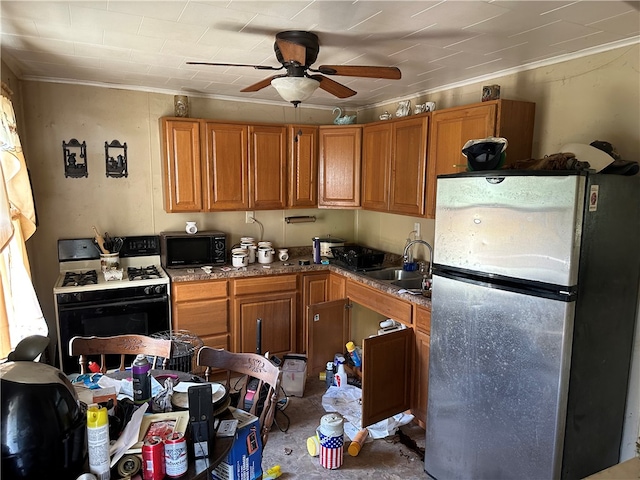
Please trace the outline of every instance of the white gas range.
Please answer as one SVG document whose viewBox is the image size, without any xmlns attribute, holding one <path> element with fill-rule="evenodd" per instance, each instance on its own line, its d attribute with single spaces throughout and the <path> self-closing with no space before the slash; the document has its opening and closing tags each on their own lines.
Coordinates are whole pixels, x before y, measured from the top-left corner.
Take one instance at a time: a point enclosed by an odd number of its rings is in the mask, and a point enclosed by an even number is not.
<svg viewBox="0 0 640 480">
<path fill-rule="evenodd" d="M 58 241 L 58 254 L 60 273 L 53 289 L 57 318 L 59 359 L 61 368 L 66 373 L 78 372 L 77 359 L 68 357 L 68 342 L 74 336 L 108 336 L 132 333 L 149 335 L 171 331 L 170 312 L 170 279 L 160 264 L 160 240 L 158 236 L 136 236 L 125 238 L 120 253 L 119 267 L 122 271 L 122 279 L 107 281 L 101 269 L 100 252 L 92 239 L 64 239 Z"/>
</svg>

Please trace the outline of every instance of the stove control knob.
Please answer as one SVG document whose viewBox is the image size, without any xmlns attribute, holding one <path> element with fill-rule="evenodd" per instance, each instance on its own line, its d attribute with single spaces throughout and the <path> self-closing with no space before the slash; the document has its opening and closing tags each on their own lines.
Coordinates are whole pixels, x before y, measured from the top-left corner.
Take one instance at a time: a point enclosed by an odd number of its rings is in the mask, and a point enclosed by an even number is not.
<svg viewBox="0 0 640 480">
<path fill-rule="evenodd" d="M 83 296 L 82 292 L 74 292 L 72 295 L 74 299 L 76 302 L 80 302 L 83 300 Z"/>
<path fill-rule="evenodd" d="M 155 287 L 155 291 L 157 294 L 161 294 L 164 293 L 164 289 L 165 290 L 163 285 L 159 285 Z"/>
</svg>

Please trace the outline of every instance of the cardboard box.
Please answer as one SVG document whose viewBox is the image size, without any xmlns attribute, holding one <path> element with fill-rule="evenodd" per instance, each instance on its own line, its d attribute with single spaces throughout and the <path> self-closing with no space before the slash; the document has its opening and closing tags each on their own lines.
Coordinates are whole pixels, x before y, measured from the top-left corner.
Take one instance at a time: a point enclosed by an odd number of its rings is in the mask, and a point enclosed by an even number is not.
<svg viewBox="0 0 640 480">
<path fill-rule="evenodd" d="M 286 395 L 302 397 L 304 392 L 305 383 L 307 374 L 307 359 L 305 354 L 289 354 L 284 356 L 284 361 L 282 367 L 283 376 L 282 377 L 282 388 Z"/>
<path fill-rule="evenodd" d="M 261 468 L 262 454 L 262 445 L 260 433 L 259 420 L 256 416 L 249 414 L 248 412 L 230 407 L 233 417 L 238 420 L 234 443 L 226 459 L 219 464 L 212 473 L 212 478 L 216 480 L 255 480 L 261 478 L 263 472 Z"/>
</svg>

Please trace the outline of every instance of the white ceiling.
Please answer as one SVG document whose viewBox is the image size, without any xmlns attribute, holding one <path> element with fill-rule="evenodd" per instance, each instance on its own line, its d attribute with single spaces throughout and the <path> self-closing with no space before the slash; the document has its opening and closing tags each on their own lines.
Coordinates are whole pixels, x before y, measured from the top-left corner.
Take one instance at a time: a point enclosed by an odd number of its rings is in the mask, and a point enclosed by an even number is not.
<svg viewBox="0 0 640 480">
<path fill-rule="evenodd" d="M 305 104 L 354 108 L 411 96 L 473 81 L 483 81 L 511 71 L 639 42 L 640 36 L 640 1 L 525 1 L 521 0 L 469 1 L 379 1 L 368 0 L 210 1 L 181 0 L 159 1 L 59 1 L 1 0 L 1 56 L 20 79 L 101 85 L 115 85 L 149 91 L 260 101 L 283 102 L 271 85 L 255 93 L 241 93 L 240 89 L 277 73 L 248 67 L 190 66 L 187 61 L 222 62 L 279 66 L 273 51 L 275 33 L 286 30 L 314 31 L 320 37 L 320 52 L 313 68 L 323 64 L 397 66 L 403 72 L 401 81 L 337 76 L 330 77 L 359 93 L 342 101 L 319 89 Z"/>
</svg>

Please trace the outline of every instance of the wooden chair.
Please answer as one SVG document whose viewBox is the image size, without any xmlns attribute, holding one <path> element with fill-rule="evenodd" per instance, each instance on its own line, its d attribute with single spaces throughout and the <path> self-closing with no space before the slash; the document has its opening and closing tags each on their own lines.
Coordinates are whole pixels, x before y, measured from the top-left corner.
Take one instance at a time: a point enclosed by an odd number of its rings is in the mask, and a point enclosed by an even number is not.
<svg viewBox="0 0 640 480">
<path fill-rule="evenodd" d="M 168 339 L 159 339 L 143 335 L 128 334 L 119 336 L 103 337 L 73 337 L 69 342 L 69 356 L 79 356 L 80 374 L 88 373 L 87 360 L 87 355 L 100 355 L 101 373 L 106 373 L 106 355 L 113 354 L 120 355 L 120 361 L 119 370 L 123 372 L 126 368 L 125 361 L 126 356 L 141 354 L 153 357 L 152 368 L 157 368 L 156 364 L 159 357 L 163 359 L 161 368 L 166 369 L 172 350 L 172 341 Z"/>
<path fill-rule="evenodd" d="M 277 398 L 282 376 L 282 370 L 265 357 L 255 353 L 233 353 L 223 349 L 216 349 L 205 346 L 199 350 L 197 357 L 197 365 L 206 367 L 204 375 L 207 382 L 213 370 L 226 370 L 226 387 L 231 390 L 231 379 L 233 373 L 255 378 L 259 380 L 256 390 L 256 400 L 252 404 L 248 412 L 259 417 L 260 431 L 263 447 L 266 445 L 269 432 L 273 422 L 277 406 Z M 259 415 L 255 414 L 258 405 L 257 394 L 263 390 L 263 386 L 267 391 L 262 410 Z M 245 399 L 247 382 L 243 382 L 243 386 L 240 392 L 240 398 Z"/>
</svg>

